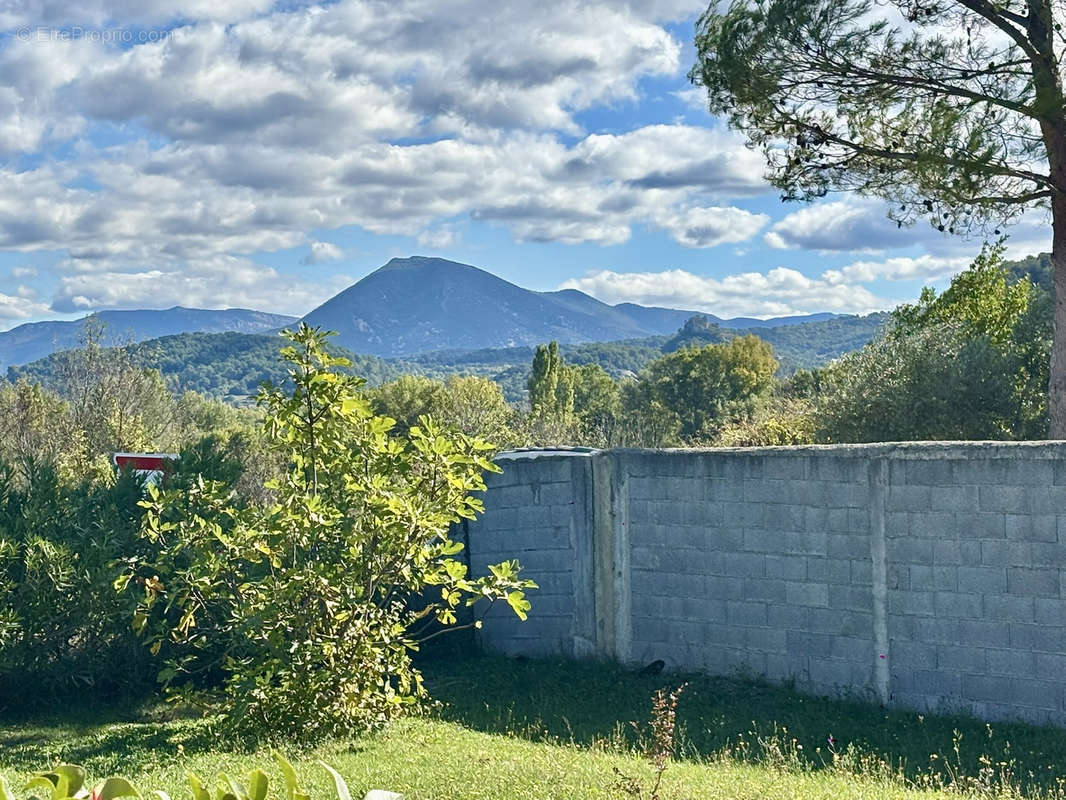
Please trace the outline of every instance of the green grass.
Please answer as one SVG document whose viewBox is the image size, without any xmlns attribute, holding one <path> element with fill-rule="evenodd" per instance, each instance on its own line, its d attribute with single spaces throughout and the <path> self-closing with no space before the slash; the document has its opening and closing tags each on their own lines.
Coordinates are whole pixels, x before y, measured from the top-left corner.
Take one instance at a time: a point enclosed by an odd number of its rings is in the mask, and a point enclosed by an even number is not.
<svg viewBox="0 0 1066 800">
<path fill-rule="evenodd" d="M 426 717 L 403 720 L 379 735 L 288 753 L 316 797 L 329 797 L 329 776 L 314 762 L 324 758 L 347 778 L 357 800 L 367 788 L 389 788 L 410 798 L 517 799 L 617 797 L 615 767 L 650 784 L 651 766 L 637 754 L 640 738 L 630 722 L 646 722 L 654 689 L 690 681 L 678 709 L 683 754 L 664 776 L 664 798 L 919 798 L 951 793 L 992 797 L 1023 793 L 1035 797 L 1066 798 L 1066 731 L 1002 724 L 989 726 L 971 719 L 884 711 L 869 704 L 820 699 L 753 682 L 671 675 L 645 679 L 608 665 L 481 658 L 437 660 L 426 666 L 427 680 L 441 707 Z M 148 788 L 165 789 L 177 800 L 188 797 L 184 774 L 244 773 L 258 764 L 277 778 L 266 749 L 253 753 L 221 747 L 202 720 L 161 720 L 157 710 L 108 709 L 0 722 L 0 771 L 14 786 L 31 773 L 58 761 L 83 763 L 93 776 L 120 773 Z"/>
</svg>

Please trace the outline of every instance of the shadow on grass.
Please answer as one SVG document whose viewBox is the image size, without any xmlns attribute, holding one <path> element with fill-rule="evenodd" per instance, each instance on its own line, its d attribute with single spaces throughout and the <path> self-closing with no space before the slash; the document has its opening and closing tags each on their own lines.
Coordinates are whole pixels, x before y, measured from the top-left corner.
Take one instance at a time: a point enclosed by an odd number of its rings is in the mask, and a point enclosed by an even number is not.
<svg viewBox="0 0 1066 800">
<path fill-rule="evenodd" d="M 647 723 L 654 690 L 689 682 L 677 709 L 685 757 L 706 758 L 728 753 L 733 757 L 760 763 L 785 757 L 813 769 L 823 769 L 836 757 L 850 761 L 860 754 L 869 754 L 911 779 L 939 776 L 948 784 L 959 775 L 986 781 L 1006 777 L 1030 788 L 1051 788 L 1066 775 L 1066 730 L 1005 723 L 987 724 L 969 717 L 888 711 L 870 702 L 819 698 L 759 682 L 676 674 L 642 677 L 609 664 L 527 660 L 489 657 L 435 659 L 424 666 L 431 695 L 443 703 L 442 718 L 479 731 L 589 747 L 618 740 L 636 741 L 631 722 Z"/>
<path fill-rule="evenodd" d="M 179 758 L 181 753 L 190 754 L 218 749 L 218 741 L 204 721 L 184 720 L 161 721 L 135 707 L 90 706 L 60 710 L 30 718 L 23 714 L 0 717 L 0 749 L 5 767 L 28 772 L 37 771 L 57 762 L 82 764 L 93 776 L 128 773 L 141 769 L 146 763 L 157 764 L 170 758 Z"/>
</svg>

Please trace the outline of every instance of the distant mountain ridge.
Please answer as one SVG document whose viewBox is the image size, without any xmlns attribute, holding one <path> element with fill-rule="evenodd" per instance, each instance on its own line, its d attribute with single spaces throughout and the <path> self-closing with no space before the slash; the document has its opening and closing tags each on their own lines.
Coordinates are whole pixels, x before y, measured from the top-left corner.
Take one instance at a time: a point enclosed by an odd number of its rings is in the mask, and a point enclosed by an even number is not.
<svg viewBox="0 0 1066 800">
<path fill-rule="evenodd" d="M 529 347 L 555 339 L 565 344 L 607 342 L 673 335 L 690 319 L 699 315 L 726 328 L 766 328 L 828 320 L 840 315 L 826 313 L 764 320 L 749 318 L 725 319 L 701 312 L 624 303 L 612 306 L 575 289 L 541 292 L 522 288 L 480 268 L 439 258 L 414 256 L 393 259 L 303 317 L 308 323 L 339 332 L 336 344 L 355 353 L 400 359 L 441 350 L 467 350 Z M 295 317 L 245 309 L 208 310 L 176 307 L 164 310 L 105 310 L 89 316 L 105 323 L 105 344 L 132 343 L 188 333 L 268 333 L 296 322 Z M 84 320 L 27 323 L 0 334 L 0 375 L 9 367 L 27 364 L 80 343 Z"/>
<path fill-rule="evenodd" d="M 527 290 L 476 267 L 438 258 L 417 256 L 396 258 L 304 316 L 306 323 L 339 332 L 338 343 L 352 351 L 384 357 L 403 357 L 439 350 L 461 350 L 529 346 L 555 339 L 564 343 L 602 342 L 671 334 L 699 312 L 642 306 L 630 303 L 611 306 L 575 289 L 546 292 Z M 801 322 L 807 318 L 790 317 L 781 320 L 723 319 L 705 314 L 711 320 L 730 327 L 770 327 Z M 823 320 L 836 315 L 819 313 L 810 319 Z"/>
<path fill-rule="evenodd" d="M 57 351 L 72 348 L 80 343 L 86 319 L 95 318 L 105 323 L 105 344 L 114 344 L 135 342 L 189 332 L 207 332 L 212 333 L 233 332 L 254 334 L 275 330 L 296 321 L 296 317 L 245 309 L 205 310 L 176 306 L 165 310 L 104 310 L 78 320 L 26 323 L 0 334 L 0 375 L 10 366 L 30 363 Z"/>
</svg>

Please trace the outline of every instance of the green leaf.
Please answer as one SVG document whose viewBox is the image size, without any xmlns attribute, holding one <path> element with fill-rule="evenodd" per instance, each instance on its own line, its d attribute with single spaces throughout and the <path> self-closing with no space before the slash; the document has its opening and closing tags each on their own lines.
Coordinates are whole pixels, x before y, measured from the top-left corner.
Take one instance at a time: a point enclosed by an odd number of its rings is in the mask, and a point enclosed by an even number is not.
<svg viewBox="0 0 1066 800">
<path fill-rule="evenodd" d="M 41 774 L 31 778 L 24 787 L 24 791 L 29 791 L 36 788 L 43 789 L 49 797 L 53 797 L 56 789 L 56 781 L 51 780 L 48 776 Z"/>
<path fill-rule="evenodd" d="M 266 774 L 262 771 L 258 769 L 253 769 L 250 773 L 248 779 L 248 796 L 249 800 L 265 800 L 267 794 L 268 782 Z"/>
<path fill-rule="evenodd" d="M 93 800 L 114 800 L 114 798 L 132 796 L 137 797 L 141 797 L 140 793 L 130 782 L 123 778 L 119 777 L 111 777 L 100 782 L 95 785 L 92 792 Z"/>
<path fill-rule="evenodd" d="M 10 790 L 4 778 L 0 775 L 0 800 L 15 800 L 14 796 Z"/>
<path fill-rule="evenodd" d="M 202 781 L 195 774 L 189 773 L 187 779 L 193 794 L 193 800 L 211 800 L 210 795 L 204 787 Z"/>
<path fill-rule="evenodd" d="M 77 765 L 65 764 L 61 764 L 52 770 L 58 775 L 66 779 L 67 783 L 66 792 L 66 796 L 75 797 L 85 785 L 86 777 L 86 771 L 81 767 Z"/>
<path fill-rule="evenodd" d="M 294 769 L 291 764 L 281 753 L 274 752 L 274 758 L 282 771 L 286 785 L 286 794 L 287 800 L 295 800 L 296 793 L 299 793 L 299 782 Z"/>
<path fill-rule="evenodd" d="M 346 783 L 341 775 L 334 769 L 323 761 L 318 762 L 328 771 L 333 779 L 336 793 L 338 800 L 351 800 L 350 792 Z"/>
</svg>

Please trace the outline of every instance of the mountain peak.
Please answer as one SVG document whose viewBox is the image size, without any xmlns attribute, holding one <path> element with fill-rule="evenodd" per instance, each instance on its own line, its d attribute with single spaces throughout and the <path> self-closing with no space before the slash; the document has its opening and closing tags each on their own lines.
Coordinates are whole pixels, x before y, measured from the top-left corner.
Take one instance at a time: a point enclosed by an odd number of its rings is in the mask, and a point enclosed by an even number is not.
<svg viewBox="0 0 1066 800">
<path fill-rule="evenodd" d="M 437 257 L 417 255 L 406 257 L 395 257 L 379 268 L 373 274 L 394 271 L 398 271 L 422 269 L 454 269 L 471 270 L 479 272 L 486 272 L 473 266 Z"/>
</svg>

